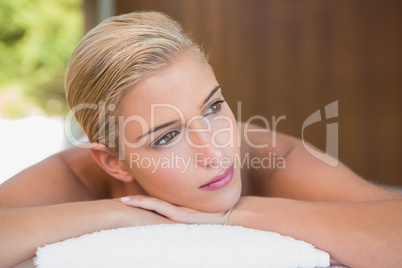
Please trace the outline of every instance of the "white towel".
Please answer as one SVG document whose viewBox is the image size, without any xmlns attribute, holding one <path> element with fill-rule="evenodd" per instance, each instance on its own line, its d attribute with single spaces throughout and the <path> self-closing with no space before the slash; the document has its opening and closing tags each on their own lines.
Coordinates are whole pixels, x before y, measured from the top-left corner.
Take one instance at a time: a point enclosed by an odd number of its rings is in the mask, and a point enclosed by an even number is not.
<svg viewBox="0 0 402 268">
<path fill-rule="evenodd" d="M 273 267 L 277 268 L 286 267 L 324 267 L 329 266 L 329 257 L 328 253 L 318 250 L 308 243 L 274 233 L 234 226 L 206 225 L 164 224 L 133 227 L 102 231 L 42 247 L 37 250 L 37 255 L 35 262 L 38 268 L 59 268 L 84 267 L 88 268 L 117 267 L 170 267 L 174 268 L 201 267 L 211 268 L 216 267 Z"/>
</svg>

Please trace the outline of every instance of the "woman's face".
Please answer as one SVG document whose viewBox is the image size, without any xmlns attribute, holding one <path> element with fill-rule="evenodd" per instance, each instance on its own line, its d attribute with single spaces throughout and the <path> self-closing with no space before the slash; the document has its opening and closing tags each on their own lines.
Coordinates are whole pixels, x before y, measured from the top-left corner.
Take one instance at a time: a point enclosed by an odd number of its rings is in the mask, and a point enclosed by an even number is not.
<svg viewBox="0 0 402 268">
<path fill-rule="evenodd" d="M 219 85 L 210 66 L 190 53 L 185 53 L 176 57 L 172 63 L 161 70 L 145 78 L 125 95 L 119 106 L 120 144 L 120 158 L 131 175 L 149 195 L 165 200 L 173 204 L 209 212 L 221 212 L 230 208 L 238 201 L 241 191 L 241 182 L 239 166 L 233 164 L 239 153 L 237 126 L 233 113 L 224 99 Z"/>
</svg>

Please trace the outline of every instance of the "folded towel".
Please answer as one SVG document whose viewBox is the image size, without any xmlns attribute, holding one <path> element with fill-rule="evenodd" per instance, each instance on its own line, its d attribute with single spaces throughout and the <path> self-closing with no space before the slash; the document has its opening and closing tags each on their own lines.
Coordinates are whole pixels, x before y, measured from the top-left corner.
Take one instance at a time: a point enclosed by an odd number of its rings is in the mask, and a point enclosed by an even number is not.
<svg viewBox="0 0 402 268">
<path fill-rule="evenodd" d="M 37 256 L 34 261 L 38 268 L 89 267 L 100 268 L 105 267 L 170 267 L 174 268 L 201 267 L 273 267 L 277 268 L 284 267 L 329 267 L 329 257 L 328 253 L 318 250 L 308 243 L 274 233 L 234 226 L 208 225 L 163 224 L 114 229 L 93 233 L 42 247 L 37 250 Z"/>
</svg>

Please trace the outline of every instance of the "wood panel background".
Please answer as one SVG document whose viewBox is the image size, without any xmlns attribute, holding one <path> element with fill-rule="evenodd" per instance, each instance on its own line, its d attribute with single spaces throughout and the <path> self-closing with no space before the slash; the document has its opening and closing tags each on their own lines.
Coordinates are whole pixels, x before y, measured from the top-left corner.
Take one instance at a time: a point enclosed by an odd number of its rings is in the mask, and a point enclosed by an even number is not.
<svg viewBox="0 0 402 268">
<path fill-rule="evenodd" d="M 286 119 L 278 124 L 278 131 L 301 137 L 302 125 L 309 115 L 333 101 L 339 100 L 339 117 L 330 121 L 339 123 L 339 159 L 366 179 L 385 184 L 402 185 L 402 85 L 402 0 L 376 0 L 305 0 L 301 1 L 283 0 L 137 0 L 133 1 L 115 0 L 116 15 L 137 10 L 156 10 L 164 12 L 181 22 L 186 30 L 192 32 L 196 39 L 210 55 L 210 61 L 223 88 L 225 97 L 237 115 L 237 102 L 242 101 L 242 121 L 254 115 L 262 115 L 272 122 L 271 117 L 285 115 Z M 324 121 L 306 128 L 305 133 L 308 141 L 325 151 L 326 127 Z"/>
</svg>

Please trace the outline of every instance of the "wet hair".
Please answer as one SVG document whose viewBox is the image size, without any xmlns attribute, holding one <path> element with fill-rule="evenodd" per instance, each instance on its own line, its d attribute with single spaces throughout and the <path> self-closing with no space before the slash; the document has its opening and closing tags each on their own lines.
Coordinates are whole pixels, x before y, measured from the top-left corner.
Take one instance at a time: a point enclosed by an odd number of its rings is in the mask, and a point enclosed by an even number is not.
<svg viewBox="0 0 402 268">
<path fill-rule="evenodd" d="M 85 35 L 73 53 L 66 72 L 65 87 L 68 105 L 74 111 L 76 119 L 82 127 L 90 142 L 97 142 L 103 144 L 113 151 L 117 151 L 119 133 L 114 121 L 109 119 L 115 116 L 119 106 L 119 102 L 126 91 L 134 86 L 143 78 L 161 69 L 173 61 L 177 55 L 186 52 L 192 53 L 207 62 L 206 56 L 200 48 L 183 30 L 182 26 L 165 14 L 153 11 L 151 12 L 136 12 L 108 18 L 90 31 Z"/>
</svg>

